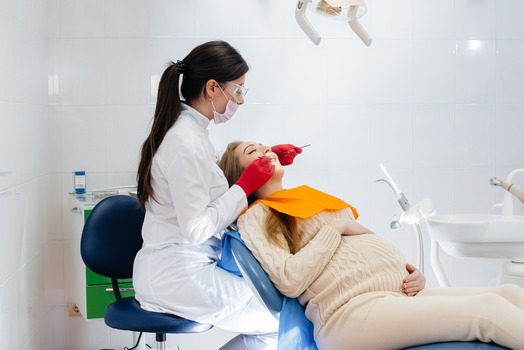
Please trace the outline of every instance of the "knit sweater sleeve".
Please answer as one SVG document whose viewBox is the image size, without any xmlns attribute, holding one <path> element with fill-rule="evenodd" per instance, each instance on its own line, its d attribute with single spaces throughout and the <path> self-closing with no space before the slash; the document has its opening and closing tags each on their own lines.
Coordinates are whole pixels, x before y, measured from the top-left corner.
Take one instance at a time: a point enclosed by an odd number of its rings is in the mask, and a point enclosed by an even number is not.
<svg viewBox="0 0 524 350">
<path fill-rule="evenodd" d="M 295 254 L 291 254 L 286 244 L 282 247 L 269 241 L 265 224 L 268 213 L 267 207 L 262 204 L 257 204 L 252 207 L 238 219 L 238 226 L 241 237 L 268 275 L 278 290 L 288 297 L 295 298 L 302 294 L 309 286 L 318 277 L 330 260 L 341 240 L 341 234 L 328 225 L 324 225 L 300 251 Z M 285 242 L 283 236 L 281 240 Z"/>
</svg>

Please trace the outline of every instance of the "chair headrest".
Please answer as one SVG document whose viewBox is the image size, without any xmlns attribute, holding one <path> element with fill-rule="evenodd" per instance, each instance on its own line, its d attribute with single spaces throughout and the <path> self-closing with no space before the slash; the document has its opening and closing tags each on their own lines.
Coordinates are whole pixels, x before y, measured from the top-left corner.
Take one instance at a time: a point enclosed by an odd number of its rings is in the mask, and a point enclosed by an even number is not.
<svg viewBox="0 0 524 350">
<path fill-rule="evenodd" d="M 139 205 L 137 199 L 131 196 L 118 195 L 106 198 L 97 204 L 90 213 L 84 225 L 81 240 L 81 255 L 84 262 L 92 271 L 103 276 L 115 278 L 132 278 L 132 270 L 135 256 L 142 246 L 143 242 L 141 232 L 145 212 Z"/>
</svg>

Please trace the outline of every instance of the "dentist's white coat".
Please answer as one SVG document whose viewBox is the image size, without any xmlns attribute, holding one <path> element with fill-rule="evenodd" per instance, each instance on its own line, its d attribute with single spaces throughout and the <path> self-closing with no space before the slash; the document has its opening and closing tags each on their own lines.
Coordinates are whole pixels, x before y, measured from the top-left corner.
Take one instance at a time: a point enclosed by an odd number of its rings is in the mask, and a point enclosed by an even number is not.
<svg viewBox="0 0 524 350">
<path fill-rule="evenodd" d="M 145 310 L 172 313 L 198 322 L 211 324 L 229 315 L 243 307 L 253 295 L 245 281 L 217 267 L 216 262 L 220 253 L 220 240 L 214 235 L 232 223 L 247 206 L 247 200 L 243 190 L 234 184 L 230 189 L 221 169 L 216 164 L 214 147 L 209 139 L 207 130 L 210 120 L 192 108 L 183 104 L 183 110 L 174 126 L 169 130 L 153 158 L 151 182 L 155 199 L 151 198 L 146 202 L 146 214 L 142 232 L 144 243 L 135 260 L 133 278 L 136 298 Z"/>
</svg>

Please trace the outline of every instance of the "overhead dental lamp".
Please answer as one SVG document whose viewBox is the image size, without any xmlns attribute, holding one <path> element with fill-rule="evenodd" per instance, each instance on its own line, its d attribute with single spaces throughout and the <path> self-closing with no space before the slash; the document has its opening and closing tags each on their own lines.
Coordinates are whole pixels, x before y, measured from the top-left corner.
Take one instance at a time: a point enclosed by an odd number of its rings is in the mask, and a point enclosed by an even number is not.
<svg viewBox="0 0 524 350">
<path fill-rule="evenodd" d="M 355 33 L 364 43 L 367 47 L 371 45 L 372 39 L 362 26 L 360 24 L 358 20 L 361 17 L 367 12 L 367 7 L 363 0 L 319 0 L 315 8 L 310 7 L 310 9 L 317 13 L 326 17 L 343 21 L 347 21 L 350 27 Z M 316 46 L 320 43 L 321 37 L 308 20 L 306 16 L 306 10 L 309 4 L 313 0 L 298 0 L 298 1 L 295 11 L 295 15 L 297 22 L 301 28 Z"/>
</svg>

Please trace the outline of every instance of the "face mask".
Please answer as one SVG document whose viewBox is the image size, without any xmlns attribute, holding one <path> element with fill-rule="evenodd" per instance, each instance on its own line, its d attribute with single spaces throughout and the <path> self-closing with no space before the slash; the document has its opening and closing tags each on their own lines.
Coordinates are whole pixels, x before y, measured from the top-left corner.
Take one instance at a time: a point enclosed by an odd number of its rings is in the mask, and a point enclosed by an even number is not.
<svg viewBox="0 0 524 350">
<path fill-rule="evenodd" d="M 211 101 L 213 108 L 214 120 L 215 124 L 219 124 L 224 123 L 231 119 L 239 107 L 239 105 L 228 99 L 224 92 L 223 91 L 219 86 L 220 89 L 228 101 L 225 112 L 221 114 L 217 112 L 213 102 L 211 99 Z"/>
</svg>

